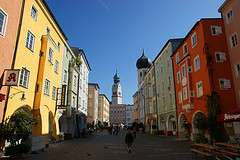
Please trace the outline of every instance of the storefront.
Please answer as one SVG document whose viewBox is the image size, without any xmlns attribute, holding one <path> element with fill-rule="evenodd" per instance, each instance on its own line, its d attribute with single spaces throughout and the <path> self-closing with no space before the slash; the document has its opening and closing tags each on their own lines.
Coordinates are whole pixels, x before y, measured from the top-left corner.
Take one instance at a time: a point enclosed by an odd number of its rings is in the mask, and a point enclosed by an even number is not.
<svg viewBox="0 0 240 160">
<path fill-rule="evenodd" d="M 230 141 L 235 141 L 235 138 L 240 138 L 240 108 L 238 108 L 236 109 L 231 111 L 217 116 L 217 121 L 219 122 L 223 122 L 224 124 L 225 129 L 230 139 Z"/>
</svg>

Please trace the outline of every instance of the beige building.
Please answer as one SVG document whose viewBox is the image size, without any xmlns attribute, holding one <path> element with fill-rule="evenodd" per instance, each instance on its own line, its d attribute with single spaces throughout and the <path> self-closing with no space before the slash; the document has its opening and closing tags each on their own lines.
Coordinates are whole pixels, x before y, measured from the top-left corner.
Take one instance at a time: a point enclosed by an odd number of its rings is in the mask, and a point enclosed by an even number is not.
<svg viewBox="0 0 240 160">
<path fill-rule="evenodd" d="M 219 9 L 218 11 L 221 12 L 222 16 L 224 20 L 225 32 L 226 32 L 227 42 L 229 53 L 230 60 L 233 76 L 234 85 L 238 108 L 240 108 L 240 52 L 239 54 L 240 48 L 239 42 L 240 28 L 239 26 L 240 22 L 240 1 L 238 0 L 226 0 Z"/>
<path fill-rule="evenodd" d="M 110 125 L 109 122 L 109 113 L 110 103 L 107 97 L 105 97 L 107 96 L 103 94 L 99 94 L 98 101 L 98 121 L 102 123 L 100 124 Z"/>
<path fill-rule="evenodd" d="M 87 121 L 88 125 L 93 125 L 94 127 L 97 123 L 98 125 L 98 99 L 99 89 L 100 89 L 98 85 L 99 84 L 89 83 L 88 84 L 88 106 Z"/>
<path fill-rule="evenodd" d="M 110 108 L 110 123 L 113 124 L 119 125 L 121 124 L 125 124 L 126 122 L 126 104 L 114 104 L 116 105 L 111 105 Z"/>
</svg>

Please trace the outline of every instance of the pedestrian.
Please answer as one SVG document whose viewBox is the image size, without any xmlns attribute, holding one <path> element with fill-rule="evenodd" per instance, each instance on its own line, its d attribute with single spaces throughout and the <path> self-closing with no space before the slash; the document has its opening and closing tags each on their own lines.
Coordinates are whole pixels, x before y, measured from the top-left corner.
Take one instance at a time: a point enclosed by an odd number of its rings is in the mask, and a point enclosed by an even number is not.
<svg viewBox="0 0 240 160">
<path fill-rule="evenodd" d="M 133 131 L 134 139 L 136 138 L 136 131 L 137 133 L 136 128 L 135 126 Z"/>
<path fill-rule="evenodd" d="M 112 132 L 113 136 L 115 133 L 115 127 L 113 127 Z"/>
<path fill-rule="evenodd" d="M 133 136 L 131 132 L 130 131 L 129 129 L 125 137 L 125 142 L 127 145 L 128 152 L 131 153 L 133 140 Z"/>
</svg>

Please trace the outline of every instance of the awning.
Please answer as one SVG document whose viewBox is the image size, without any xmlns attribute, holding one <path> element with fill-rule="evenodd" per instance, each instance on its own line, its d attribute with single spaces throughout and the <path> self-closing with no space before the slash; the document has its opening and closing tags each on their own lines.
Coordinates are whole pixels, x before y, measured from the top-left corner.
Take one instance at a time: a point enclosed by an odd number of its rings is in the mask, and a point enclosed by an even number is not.
<svg viewBox="0 0 240 160">
<path fill-rule="evenodd" d="M 240 121 L 240 108 L 236 108 L 238 109 L 235 109 L 226 113 L 218 115 L 217 117 L 217 121 L 219 122 L 234 121 Z"/>
</svg>

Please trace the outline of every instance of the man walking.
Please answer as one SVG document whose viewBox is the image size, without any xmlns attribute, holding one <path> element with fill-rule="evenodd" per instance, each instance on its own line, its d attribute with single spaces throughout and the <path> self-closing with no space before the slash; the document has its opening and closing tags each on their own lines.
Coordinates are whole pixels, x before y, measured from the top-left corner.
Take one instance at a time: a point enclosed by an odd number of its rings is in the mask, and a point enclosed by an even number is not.
<svg viewBox="0 0 240 160">
<path fill-rule="evenodd" d="M 128 131 L 125 138 L 125 142 L 127 145 L 128 152 L 131 153 L 132 146 L 133 140 L 133 136 L 131 132 L 130 131 L 129 129 Z"/>
</svg>

